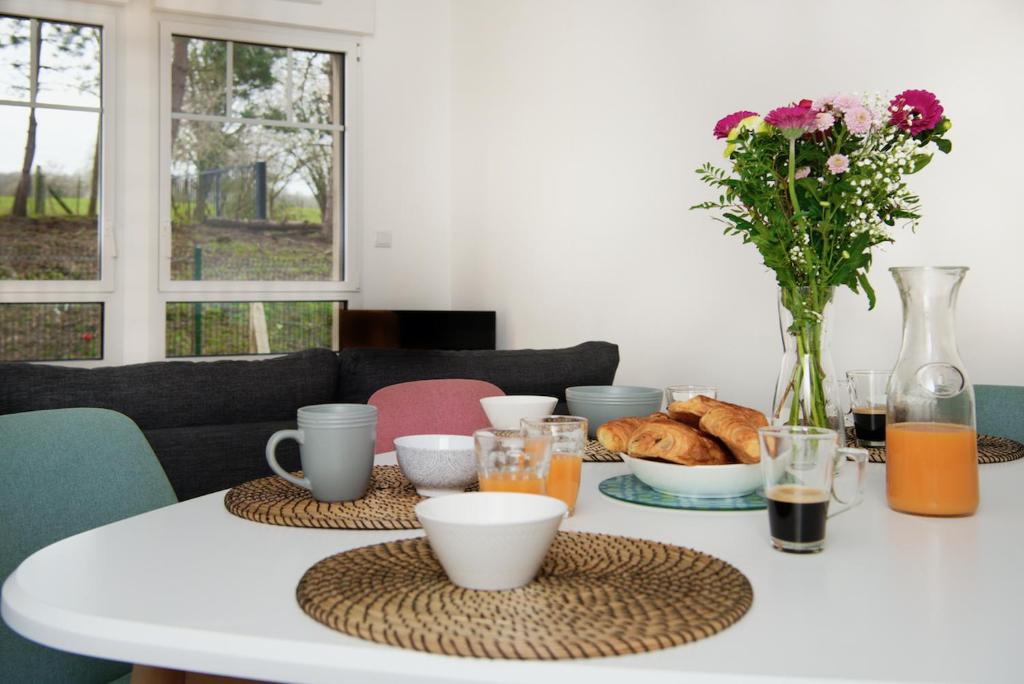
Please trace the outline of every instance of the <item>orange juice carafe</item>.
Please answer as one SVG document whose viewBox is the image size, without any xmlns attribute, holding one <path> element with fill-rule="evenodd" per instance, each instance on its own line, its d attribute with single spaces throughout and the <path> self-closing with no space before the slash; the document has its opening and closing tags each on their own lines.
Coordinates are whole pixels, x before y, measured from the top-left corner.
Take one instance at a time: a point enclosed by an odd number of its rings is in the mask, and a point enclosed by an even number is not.
<svg viewBox="0 0 1024 684">
<path fill-rule="evenodd" d="M 899 288 L 903 307 L 903 339 L 899 357 L 887 389 L 886 466 L 887 501 L 892 509 L 908 513 L 938 516 L 962 516 L 974 514 L 979 502 L 975 408 L 974 392 L 957 349 L 954 320 L 956 298 L 967 267 L 907 267 L 890 269 Z"/>
</svg>

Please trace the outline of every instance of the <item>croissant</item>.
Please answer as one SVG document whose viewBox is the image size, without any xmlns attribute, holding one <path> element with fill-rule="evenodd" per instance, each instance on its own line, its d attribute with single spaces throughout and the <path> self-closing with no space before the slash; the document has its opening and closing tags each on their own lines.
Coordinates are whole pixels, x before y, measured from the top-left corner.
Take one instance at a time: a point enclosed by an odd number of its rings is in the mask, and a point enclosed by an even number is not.
<svg viewBox="0 0 1024 684">
<path fill-rule="evenodd" d="M 760 462 L 757 428 L 768 424 L 764 414 L 742 407 L 722 406 L 710 409 L 701 417 L 699 425 L 702 430 L 720 439 L 740 463 L 756 463 Z"/>
<path fill-rule="evenodd" d="M 762 421 L 767 424 L 763 414 L 753 409 L 723 401 L 702 395 L 697 395 L 688 400 L 672 402 L 667 407 L 668 414 L 673 419 L 695 427 L 699 426 L 700 420 L 706 413 L 715 408 L 731 408 L 744 414 L 752 423 Z"/>
<path fill-rule="evenodd" d="M 647 419 L 639 417 L 625 417 L 606 422 L 597 429 L 596 436 L 601 445 L 610 451 L 618 453 L 626 451 L 629 440 L 632 435 Z"/>
<path fill-rule="evenodd" d="M 629 455 L 636 458 L 656 458 L 684 465 L 713 465 L 729 463 L 729 459 L 723 450 L 693 428 L 676 422 L 655 420 L 646 423 L 639 427 L 629 440 L 628 447 Z"/>
</svg>

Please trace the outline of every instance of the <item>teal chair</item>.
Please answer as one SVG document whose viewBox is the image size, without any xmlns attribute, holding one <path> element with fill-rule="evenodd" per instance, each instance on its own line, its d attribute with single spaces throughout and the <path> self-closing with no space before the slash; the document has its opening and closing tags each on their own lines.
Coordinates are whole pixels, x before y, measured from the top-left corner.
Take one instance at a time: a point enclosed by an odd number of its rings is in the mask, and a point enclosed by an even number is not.
<svg viewBox="0 0 1024 684">
<path fill-rule="evenodd" d="M 1003 385 L 975 385 L 976 399 L 977 426 L 979 434 L 984 434 L 1009 438 L 1024 444 L 1024 387 Z"/>
<path fill-rule="evenodd" d="M 0 578 L 6 578 L 25 558 L 41 548 L 75 534 L 176 502 L 175 494 L 148 442 L 132 419 L 114 411 L 90 408 L 73 408 L 0 415 Z M 85 684 L 129 681 L 131 665 L 94 659 L 46 648 L 21 637 L 0 621 L 0 682 L 43 684 Z"/>
</svg>

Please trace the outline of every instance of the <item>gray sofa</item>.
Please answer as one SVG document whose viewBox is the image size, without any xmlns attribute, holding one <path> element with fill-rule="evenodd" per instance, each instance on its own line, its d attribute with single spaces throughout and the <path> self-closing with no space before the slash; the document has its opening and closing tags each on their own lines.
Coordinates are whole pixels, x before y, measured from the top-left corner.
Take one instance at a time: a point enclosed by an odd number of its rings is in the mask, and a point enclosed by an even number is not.
<svg viewBox="0 0 1024 684">
<path fill-rule="evenodd" d="M 349 349 L 338 353 L 325 349 L 312 349 L 266 360 L 193 362 L 169 361 L 88 369 L 21 363 L 0 364 L 0 414 L 79 406 L 109 408 L 128 415 L 140 426 L 156 453 L 179 499 L 188 499 L 269 474 L 264 458 L 264 446 L 274 430 L 294 428 L 296 410 L 302 406 L 330 402 L 365 403 L 376 389 L 400 382 L 440 378 L 466 378 L 490 381 L 509 394 L 538 394 L 559 397 L 559 412 L 564 412 L 564 390 L 571 385 L 612 384 L 619 361 L 617 346 L 606 342 L 587 342 L 570 348 L 547 350 L 434 351 L 382 349 Z M 279 459 L 285 468 L 298 469 L 297 447 L 289 440 L 278 448 Z"/>
</svg>

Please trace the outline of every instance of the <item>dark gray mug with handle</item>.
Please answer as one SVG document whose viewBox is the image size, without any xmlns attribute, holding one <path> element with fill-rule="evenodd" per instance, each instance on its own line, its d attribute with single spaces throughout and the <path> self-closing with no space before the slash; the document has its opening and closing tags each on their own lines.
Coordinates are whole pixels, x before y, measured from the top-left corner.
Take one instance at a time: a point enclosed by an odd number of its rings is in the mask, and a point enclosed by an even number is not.
<svg viewBox="0 0 1024 684">
<path fill-rule="evenodd" d="M 298 429 L 276 431 L 266 445 L 266 459 L 273 471 L 285 480 L 310 491 L 315 500 L 327 502 L 352 501 L 363 496 L 368 488 L 373 467 L 376 436 L 377 407 L 363 404 L 323 404 L 298 408 L 297 421 Z M 275 452 L 277 444 L 286 438 L 299 442 L 301 461 L 304 477 L 299 478 L 284 470 L 277 462 Z"/>
</svg>

